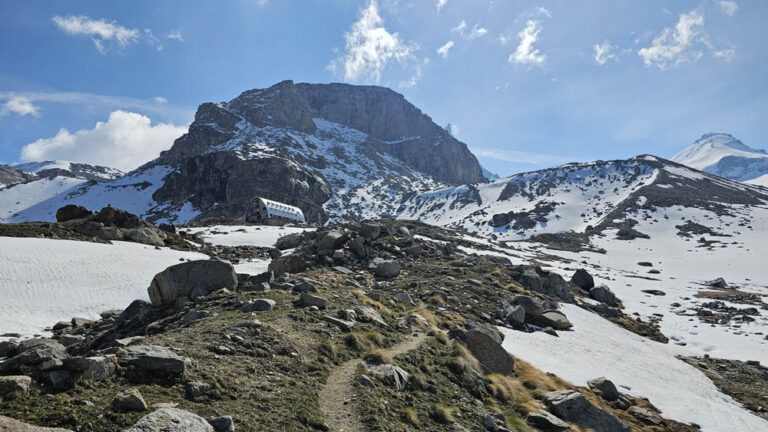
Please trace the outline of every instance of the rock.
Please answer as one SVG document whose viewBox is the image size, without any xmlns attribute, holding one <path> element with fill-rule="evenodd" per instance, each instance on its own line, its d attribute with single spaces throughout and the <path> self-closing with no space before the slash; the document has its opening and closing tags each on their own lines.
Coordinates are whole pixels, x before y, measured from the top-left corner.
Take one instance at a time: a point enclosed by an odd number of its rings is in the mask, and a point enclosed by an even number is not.
<svg viewBox="0 0 768 432">
<path fill-rule="evenodd" d="M 235 425 L 233 420 L 231 416 L 221 416 L 209 419 L 208 418 L 208 423 L 214 428 L 215 432 L 235 432 Z"/>
<path fill-rule="evenodd" d="M 358 319 L 364 322 L 374 323 L 382 327 L 386 327 L 387 325 L 383 319 L 380 313 L 375 309 L 371 307 L 367 306 L 358 306 L 355 311 L 357 315 L 359 315 Z"/>
<path fill-rule="evenodd" d="M 15 356 L 18 352 L 20 346 L 18 341 L 14 339 L 3 341 L 0 342 L 0 358 L 11 357 Z"/>
<path fill-rule="evenodd" d="M 728 286 L 727 282 L 721 277 L 718 278 L 708 282 L 708 286 L 715 288 L 727 288 Z"/>
<path fill-rule="evenodd" d="M 120 411 L 144 411 L 148 409 L 148 407 L 140 392 L 135 387 L 122 391 L 116 395 L 112 403 L 115 408 Z"/>
<path fill-rule="evenodd" d="M 365 363 L 365 368 L 371 373 L 379 378 L 386 384 L 392 387 L 398 391 L 402 391 L 406 388 L 409 378 L 409 374 L 400 367 L 388 364 L 380 364 L 374 365 L 369 363 Z"/>
<path fill-rule="evenodd" d="M 93 221 L 102 223 L 107 226 L 130 229 L 131 228 L 138 228 L 144 226 L 144 222 L 137 216 L 129 212 L 109 206 L 103 208 L 93 217 Z"/>
<path fill-rule="evenodd" d="M 302 238 L 302 233 L 292 233 L 279 237 L 275 244 L 275 247 L 280 250 L 284 250 L 291 249 L 295 248 L 301 244 Z"/>
<path fill-rule="evenodd" d="M 322 319 L 340 328 L 343 332 L 348 332 L 352 330 L 356 323 L 353 321 L 345 320 L 335 317 L 329 315 L 325 315 Z"/>
<path fill-rule="evenodd" d="M 124 432 L 215 432 L 215 428 L 203 418 L 187 411 L 176 408 L 161 408 L 145 416 Z"/>
<path fill-rule="evenodd" d="M 521 305 L 511 305 L 504 309 L 503 313 L 505 321 L 509 324 L 516 328 L 520 328 L 524 325 L 526 314 L 525 308 Z"/>
<path fill-rule="evenodd" d="M 55 324 L 52 328 L 53 332 L 64 330 L 72 327 L 72 325 L 71 321 L 60 321 Z"/>
<path fill-rule="evenodd" d="M 59 343 L 60 343 L 65 347 L 69 347 L 77 344 L 85 340 L 85 336 L 80 335 L 62 334 L 58 339 Z"/>
<path fill-rule="evenodd" d="M 392 297 L 401 302 L 409 304 L 413 304 L 413 301 L 411 297 L 407 292 L 403 291 L 398 291 L 392 294 Z"/>
<path fill-rule="evenodd" d="M 594 406 L 580 392 L 573 390 L 563 390 L 546 393 L 543 399 L 552 413 L 563 420 L 574 423 L 583 428 L 589 428 L 597 432 L 629 432 L 630 428 L 613 415 Z"/>
<path fill-rule="evenodd" d="M 604 303 L 610 306 L 615 306 L 619 303 L 615 295 L 608 287 L 604 285 L 600 285 L 592 288 L 589 292 L 590 297 L 602 303 Z"/>
<path fill-rule="evenodd" d="M 128 374 L 131 380 L 140 382 L 156 380 L 167 381 L 172 381 L 181 377 L 185 371 L 185 360 L 166 347 L 154 345 L 134 345 L 126 348 L 118 354 L 119 363 L 124 366 L 131 368 L 133 373 Z"/>
<path fill-rule="evenodd" d="M 525 267 L 522 272 L 518 280 L 521 285 L 530 290 L 537 292 L 541 292 L 542 288 L 542 283 L 541 278 L 534 268 L 529 267 Z"/>
<path fill-rule="evenodd" d="M 116 374 L 118 367 L 117 359 L 115 355 L 107 355 L 105 356 L 83 357 L 73 357 L 65 360 L 64 364 L 67 369 L 73 372 L 80 373 L 83 379 L 98 381 L 102 381 Z"/>
<path fill-rule="evenodd" d="M 148 290 L 150 298 L 154 306 L 171 304 L 179 298 L 184 297 L 190 297 L 194 290 L 202 290 L 207 294 L 223 288 L 234 290 L 237 286 L 237 277 L 233 266 L 227 262 L 215 260 L 199 260 L 176 264 L 155 275 Z"/>
<path fill-rule="evenodd" d="M 135 319 L 142 319 L 150 312 L 152 308 L 151 304 L 145 301 L 141 300 L 135 300 L 116 318 L 116 323 L 120 325 L 128 321 Z"/>
<path fill-rule="evenodd" d="M 293 253 L 295 254 L 286 255 L 272 261 L 269 265 L 269 271 L 273 272 L 277 276 L 287 273 L 299 273 L 304 271 L 307 267 L 306 259 L 301 255 Z"/>
<path fill-rule="evenodd" d="M 95 214 L 95 213 L 79 205 L 70 204 L 65 206 L 58 209 L 56 213 L 56 218 L 57 222 L 63 222 L 75 219 L 81 219 L 89 217 Z"/>
<path fill-rule="evenodd" d="M 136 336 L 132 337 L 124 338 L 120 339 L 116 339 L 113 345 L 119 347 L 126 347 L 138 342 L 139 342 L 145 339 L 145 337 L 143 336 Z"/>
<path fill-rule="evenodd" d="M 141 227 L 139 228 L 127 229 L 122 231 L 123 237 L 134 242 L 155 246 L 165 246 L 164 240 L 165 236 L 162 231 L 148 227 Z"/>
<path fill-rule="evenodd" d="M 375 272 L 375 276 L 386 279 L 390 279 L 398 276 L 401 270 L 400 263 L 396 260 L 382 260 L 376 264 Z"/>
<path fill-rule="evenodd" d="M 206 393 L 211 390 L 211 385 L 204 382 L 198 381 L 187 382 L 184 386 L 185 394 L 188 399 L 194 399 Z"/>
<path fill-rule="evenodd" d="M 526 422 L 538 430 L 547 432 L 564 431 L 572 430 L 569 425 L 555 416 L 545 410 L 541 410 L 537 413 L 529 413 L 526 419 Z"/>
<path fill-rule="evenodd" d="M 650 262 L 644 261 L 640 262 L 638 262 L 637 265 L 645 267 L 651 267 L 654 265 Z"/>
<path fill-rule="evenodd" d="M 650 425 L 659 425 L 663 424 L 663 420 L 649 410 L 647 409 L 636 406 L 632 406 L 626 411 L 640 420 L 644 423 Z"/>
<path fill-rule="evenodd" d="M 366 238 L 370 240 L 374 240 L 378 238 L 381 233 L 382 226 L 378 223 L 367 221 L 363 221 L 360 226 L 360 233 Z"/>
<path fill-rule="evenodd" d="M 193 310 L 188 311 L 184 316 L 182 320 L 185 324 L 189 324 L 196 321 L 209 317 L 211 315 L 209 312 L 200 310 Z"/>
<path fill-rule="evenodd" d="M 257 275 L 253 275 L 249 276 L 247 280 L 252 284 L 255 285 L 259 283 L 263 283 L 270 284 L 275 281 L 274 273 L 270 271 L 266 271 Z"/>
<path fill-rule="evenodd" d="M 341 248 L 348 239 L 348 235 L 341 231 L 337 230 L 330 230 L 319 235 L 315 242 L 316 249 L 320 255 L 330 255 L 335 250 Z"/>
<path fill-rule="evenodd" d="M 554 310 L 547 310 L 539 317 L 536 319 L 544 326 L 548 326 L 553 328 L 557 330 L 566 330 L 572 327 L 572 324 L 568 320 L 566 316 L 562 312 Z"/>
<path fill-rule="evenodd" d="M 0 399 L 4 398 L 14 393 L 24 393 L 28 392 L 32 379 L 27 376 L 22 375 L 18 376 L 6 376 L 0 377 Z"/>
<path fill-rule="evenodd" d="M 479 325 L 465 332 L 462 336 L 462 338 L 467 347 L 483 367 L 487 373 L 499 373 L 505 375 L 512 374 L 514 367 L 514 359 L 501 345 L 501 338 L 497 335 L 494 337 L 495 332 L 481 325 Z"/>
<path fill-rule="evenodd" d="M 315 306 L 321 309 L 325 309 L 328 304 L 328 300 L 322 297 L 312 295 L 308 293 L 302 293 L 299 298 L 299 302 L 298 302 L 301 307 L 308 307 Z"/>
<path fill-rule="evenodd" d="M 537 317 L 544 313 L 544 302 L 540 299 L 525 295 L 515 295 L 512 301 L 512 305 L 518 305 L 522 306 L 525 310 L 526 316 Z"/>
<path fill-rule="evenodd" d="M 7 374 L 17 371 L 23 366 L 38 367 L 45 365 L 54 365 L 58 364 L 64 359 L 68 357 L 65 347 L 56 341 L 51 339 L 32 339 L 19 342 L 18 354 L 10 358 L 4 362 L 0 363 L 0 373 Z"/>
<path fill-rule="evenodd" d="M 71 323 L 74 328 L 85 327 L 89 327 L 93 325 L 95 321 L 85 318 L 80 317 L 76 317 L 71 319 Z"/>
<path fill-rule="evenodd" d="M 375 384 L 374 383 L 369 376 L 368 376 L 364 374 L 358 377 L 357 380 L 360 384 L 362 386 L 368 388 L 375 388 Z"/>
<path fill-rule="evenodd" d="M 641 290 L 641 292 L 657 296 L 664 296 L 667 294 L 663 291 L 654 289 L 649 289 L 645 290 Z"/>
<path fill-rule="evenodd" d="M 245 305 L 241 308 L 241 312 L 248 313 L 258 311 L 268 311 L 274 308 L 276 304 L 275 300 L 269 299 L 257 299 Z"/>
<path fill-rule="evenodd" d="M 48 370 L 43 372 L 38 375 L 37 380 L 40 383 L 49 390 L 55 392 L 62 392 L 70 389 L 73 384 L 72 376 L 69 371 L 61 369 L 54 370 Z"/>
<path fill-rule="evenodd" d="M 292 290 L 294 293 L 311 292 L 316 292 L 318 291 L 314 284 L 309 281 L 305 280 L 302 280 L 293 286 Z"/>
<path fill-rule="evenodd" d="M 581 288 L 588 291 L 595 286 L 593 277 L 584 269 L 578 269 L 573 275 L 570 282 Z"/>
<path fill-rule="evenodd" d="M 572 292 L 570 283 L 564 280 L 559 274 L 552 272 L 547 272 L 541 276 L 541 288 L 537 291 L 550 297 L 557 298 L 565 302 L 570 303 L 574 302 L 574 296 Z"/>
<path fill-rule="evenodd" d="M 356 237 L 348 242 L 349 249 L 354 255 L 361 259 L 366 259 L 370 256 L 370 252 L 369 248 L 365 244 L 365 237 Z"/>
<path fill-rule="evenodd" d="M 615 385 L 609 380 L 604 377 L 601 377 L 588 381 L 588 387 L 594 391 L 598 394 L 604 399 L 610 402 L 615 401 L 619 398 L 620 394 L 617 389 Z"/>
<path fill-rule="evenodd" d="M 52 428 L 35 426 L 7 417 L 0 415 L 0 431 L 6 432 L 72 432 L 71 430 L 60 428 Z"/>
</svg>

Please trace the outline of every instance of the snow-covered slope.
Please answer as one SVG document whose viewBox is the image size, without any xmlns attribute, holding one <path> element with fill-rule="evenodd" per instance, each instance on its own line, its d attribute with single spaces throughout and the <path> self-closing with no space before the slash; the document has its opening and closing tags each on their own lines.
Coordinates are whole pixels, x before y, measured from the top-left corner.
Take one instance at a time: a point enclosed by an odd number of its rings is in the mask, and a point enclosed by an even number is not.
<svg viewBox="0 0 768 432">
<path fill-rule="evenodd" d="M 559 167 L 515 175 L 488 183 L 447 188 L 415 195 L 402 205 L 398 217 L 404 219 L 418 219 L 431 224 L 464 229 L 488 238 L 502 240 L 516 240 L 525 239 L 537 234 L 571 231 L 584 232 L 592 228 L 600 230 L 610 227 L 622 227 L 628 219 L 637 218 L 639 210 L 663 208 L 678 205 L 688 208 L 704 208 L 716 213 L 723 213 L 737 207 L 745 209 L 747 223 L 751 206 L 765 204 L 768 200 L 768 192 L 761 188 L 731 181 L 707 174 L 652 156 L 640 156 L 627 160 L 564 165 Z"/>
<path fill-rule="evenodd" d="M 768 173 L 768 153 L 764 150 L 759 150 L 749 147 L 729 134 L 721 133 L 710 133 L 704 135 L 690 146 L 686 148 L 671 159 L 676 162 L 706 172 L 737 181 L 746 181 L 755 179 Z"/>
</svg>

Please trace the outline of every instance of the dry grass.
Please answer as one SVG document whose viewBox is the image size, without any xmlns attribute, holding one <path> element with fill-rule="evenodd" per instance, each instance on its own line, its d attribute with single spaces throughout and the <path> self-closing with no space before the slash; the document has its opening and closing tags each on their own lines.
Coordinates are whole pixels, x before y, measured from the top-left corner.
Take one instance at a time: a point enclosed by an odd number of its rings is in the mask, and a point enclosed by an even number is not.
<svg viewBox="0 0 768 432">
<path fill-rule="evenodd" d="M 374 364 L 393 364 L 394 361 L 388 352 L 382 349 L 377 349 L 370 352 L 364 356 L 364 360 L 369 363 Z"/>
<path fill-rule="evenodd" d="M 394 314 L 390 309 L 378 301 L 374 300 L 368 296 L 360 289 L 357 289 L 352 291 L 352 292 L 360 302 L 373 307 L 377 309 L 381 312 L 390 315 Z"/>
<path fill-rule="evenodd" d="M 455 408 L 450 408 L 435 404 L 431 407 L 430 412 L 430 417 L 436 422 L 445 425 L 450 424 L 454 422 L 454 414 Z"/>
<path fill-rule="evenodd" d="M 384 345 L 384 337 L 380 333 L 374 332 L 367 332 L 353 331 L 345 337 L 344 341 L 347 346 L 358 351 L 370 351 Z"/>
</svg>

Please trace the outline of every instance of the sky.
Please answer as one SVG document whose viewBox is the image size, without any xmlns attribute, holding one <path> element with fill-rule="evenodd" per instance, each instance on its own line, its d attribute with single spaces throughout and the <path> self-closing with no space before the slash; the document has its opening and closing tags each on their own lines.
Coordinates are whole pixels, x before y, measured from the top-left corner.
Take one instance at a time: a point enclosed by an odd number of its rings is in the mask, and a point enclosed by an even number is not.
<svg viewBox="0 0 768 432">
<path fill-rule="evenodd" d="M 130 169 L 152 159 L 184 133 L 200 103 L 228 101 L 248 89 L 268 87 L 287 78 L 296 82 L 374 84 L 393 88 L 468 145 L 486 168 L 503 176 L 571 162 L 625 158 L 647 153 L 669 158 L 706 132 L 728 132 L 754 148 L 764 148 L 768 109 L 768 2 L 761 0 L 644 0 L 516 1 L 484 0 L 233 0 L 224 2 L 135 0 L 131 2 L 0 0 L 0 164 L 56 158 Z"/>
</svg>

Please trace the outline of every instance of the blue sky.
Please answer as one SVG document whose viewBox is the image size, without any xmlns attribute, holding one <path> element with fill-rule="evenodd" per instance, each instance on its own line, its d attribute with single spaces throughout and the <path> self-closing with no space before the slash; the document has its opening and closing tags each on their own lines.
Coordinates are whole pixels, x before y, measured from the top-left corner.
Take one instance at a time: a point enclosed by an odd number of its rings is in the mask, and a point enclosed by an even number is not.
<svg viewBox="0 0 768 432">
<path fill-rule="evenodd" d="M 345 82 L 386 85 L 401 93 L 441 125 L 453 124 L 455 136 L 468 144 L 487 168 L 504 175 L 575 161 L 623 158 L 646 152 L 668 158 L 708 131 L 730 132 L 751 147 L 763 148 L 768 110 L 768 3 L 761 0 L 602 1 L 372 0 L 236 0 L 223 2 L 157 1 L 108 2 L 98 1 L 0 1 L 0 163 L 52 157 L 104 164 L 128 170 L 154 157 L 186 129 L 200 102 L 229 100 L 246 89 L 267 87 L 286 78 L 299 82 Z"/>
</svg>

